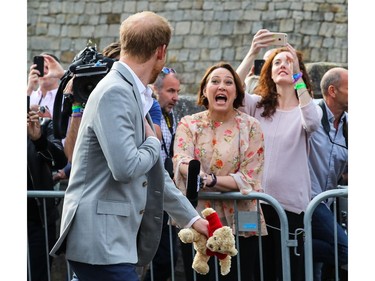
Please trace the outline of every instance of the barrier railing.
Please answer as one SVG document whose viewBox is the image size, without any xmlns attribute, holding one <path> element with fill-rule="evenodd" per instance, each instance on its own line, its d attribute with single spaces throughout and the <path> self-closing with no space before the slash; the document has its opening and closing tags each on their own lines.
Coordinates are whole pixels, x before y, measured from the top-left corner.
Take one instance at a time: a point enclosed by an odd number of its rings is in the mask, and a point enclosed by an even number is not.
<svg viewBox="0 0 375 281">
<path fill-rule="evenodd" d="M 337 216 L 337 212 L 336 197 L 348 197 L 348 191 L 347 186 L 339 186 L 338 189 L 330 190 L 324 192 L 317 195 L 309 204 L 306 210 L 304 217 L 305 238 L 305 242 L 304 246 L 305 250 L 305 276 L 307 281 L 313 280 L 313 258 L 312 241 L 313 243 L 312 234 L 312 227 L 311 222 L 314 211 L 319 204 L 323 201 L 330 198 L 335 198 L 333 202 L 333 209 L 334 215 L 333 217 L 334 221 L 334 225 L 336 225 Z M 337 229 L 335 226 L 334 231 L 335 253 L 335 280 L 338 281 L 339 280 L 338 267 L 339 269 L 338 262 L 337 233 Z"/>
<path fill-rule="evenodd" d="M 243 195 L 238 192 L 228 192 L 224 193 L 216 192 L 199 193 L 199 199 L 212 200 L 235 200 L 236 202 L 239 200 L 251 200 L 256 199 L 259 208 L 259 201 L 264 201 L 268 203 L 274 208 L 278 215 L 280 220 L 281 247 L 282 265 L 282 273 L 284 281 L 291 281 L 290 262 L 290 258 L 289 247 L 297 247 L 297 240 L 289 240 L 289 232 L 287 216 L 284 210 L 275 198 L 263 193 L 257 193 L 255 192 L 248 195 Z M 335 197 L 347 197 L 348 193 L 347 189 L 340 189 L 323 192 L 325 193 L 320 194 L 311 201 L 306 211 L 304 219 L 305 229 L 305 251 L 306 281 L 313 281 L 313 268 L 311 218 L 313 212 L 320 202 L 328 198 Z M 45 199 L 50 198 L 63 198 L 65 193 L 64 191 L 28 191 L 26 196 L 33 198 L 43 198 L 43 205 L 45 211 Z M 71 273 L 68 262 L 67 265 L 67 280 L 71 280 Z M 261 280 L 263 280 L 262 263 L 262 258 L 260 255 L 260 274 Z M 237 206 L 235 203 L 235 219 L 238 223 L 238 215 Z M 175 280 L 174 266 L 172 266 L 172 281 Z M 240 264 L 238 260 L 237 265 L 238 272 L 240 272 Z M 45 233 L 46 237 L 48 237 L 48 232 L 46 228 Z M 238 236 L 238 226 L 236 229 L 236 236 Z M 240 251 L 237 257 L 240 260 Z M 337 260 L 337 249 L 336 250 L 336 262 Z M 49 268 L 50 266 L 49 261 L 47 261 Z M 46 245 L 46 251 L 48 251 L 48 247 Z M 336 246 L 337 247 L 337 240 L 335 240 Z M 237 240 L 237 249 L 239 249 Z M 49 276 L 49 281 L 51 280 L 51 276 Z M 260 235 L 258 240 L 261 241 Z M 46 217 L 44 214 L 44 218 L 46 221 Z M 258 227 L 260 227 L 260 223 L 258 223 Z M 336 216 L 336 209 L 335 211 L 335 218 Z M 259 213 L 258 215 L 258 222 L 259 220 Z"/>
<path fill-rule="evenodd" d="M 264 201 L 270 204 L 276 211 L 278 215 L 280 220 L 281 242 L 282 269 L 283 276 L 283 280 L 287 281 L 291 280 L 290 267 L 290 262 L 289 247 L 293 247 L 297 246 L 297 242 L 294 240 L 289 240 L 289 231 L 288 222 L 286 214 L 284 210 L 277 200 L 271 196 L 267 194 L 255 192 L 247 195 L 243 195 L 239 192 L 227 192 L 223 193 L 217 192 L 209 192 L 205 193 L 199 193 L 199 199 L 214 200 L 249 200 L 253 199 L 260 200 Z M 262 259 L 260 258 L 261 281 L 263 280 L 262 267 Z M 235 217 L 237 223 L 238 221 L 238 212 L 236 208 Z M 238 226 L 236 229 L 236 236 L 238 236 Z M 237 262 L 237 266 L 239 266 L 239 262 Z M 240 272 L 239 267 L 237 272 Z M 239 256 L 240 258 L 240 251 Z"/>
<path fill-rule="evenodd" d="M 65 194 L 65 191 L 49 191 L 35 190 L 29 191 L 28 189 L 27 193 L 27 197 L 30 198 L 41 198 L 42 200 L 44 225 L 47 225 L 46 199 L 49 198 L 63 198 Z M 46 226 L 44 229 L 46 245 L 45 249 L 46 251 L 46 262 L 48 270 L 48 281 L 52 281 L 51 274 L 51 265 L 49 260 L 48 237 L 48 229 Z M 28 267 L 27 268 L 28 280 L 31 281 L 36 281 L 31 279 L 31 274 L 30 261 L 29 252 L 27 248 L 27 263 Z M 66 277 L 67 275 L 66 280 L 71 280 L 71 271 L 68 263 L 66 262 L 67 270 Z"/>
</svg>

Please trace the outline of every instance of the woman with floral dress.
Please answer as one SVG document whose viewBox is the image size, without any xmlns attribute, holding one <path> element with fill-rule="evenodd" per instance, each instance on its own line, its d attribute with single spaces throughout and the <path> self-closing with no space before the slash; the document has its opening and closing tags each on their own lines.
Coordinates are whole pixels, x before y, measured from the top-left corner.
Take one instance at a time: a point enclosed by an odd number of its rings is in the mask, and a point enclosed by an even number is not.
<svg viewBox="0 0 375 281">
<path fill-rule="evenodd" d="M 245 195 L 251 192 L 262 192 L 261 182 L 264 160 L 264 143 L 263 134 L 259 122 L 254 118 L 238 110 L 243 103 L 244 95 L 242 83 L 234 69 L 228 63 L 218 63 L 207 70 L 201 82 L 198 94 L 198 105 L 203 105 L 207 110 L 183 117 L 179 123 L 176 131 L 173 158 L 176 184 L 180 190 L 186 194 L 186 186 L 189 161 L 193 159 L 199 160 L 201 164 L 200 176 L 203 181 L 203 186 L 199 192 L 218 192 L 239 191 Z M 239 245 L 241 257 L 240 267 L 242 280 L 252 280 L 253 267 L 258 250 L 256 232 L 252 231 L 239 232 Z M 234 200 L 198 200 L 197 211 L 201 211 L 207 207 L 213 207 L 218 214 L 223 225 L 230 226 L 235 234 L 234 205 Z M 259 211 L 261 215 L 261 235 L 266 235 L 266 228 L 261 210 L 257 209 L 256 200 L 238 200 L 237 205 L 238 211 Z M 231 272 L 225 276 L 219 276 L 219 280 L 237 280 L 237 274 L 236 257 L 232 261 Z M 186 267 L 191 266 L 192 255 L 191 250 L 191 245 L 182 245 L 183 256 Z M 205 276 L 197 274 L 197 280 L 214 280 L 214 266 L 210 265 L 211 271 Z M 187 276 L 192 273 L 186 272 Z"/>
</svg>

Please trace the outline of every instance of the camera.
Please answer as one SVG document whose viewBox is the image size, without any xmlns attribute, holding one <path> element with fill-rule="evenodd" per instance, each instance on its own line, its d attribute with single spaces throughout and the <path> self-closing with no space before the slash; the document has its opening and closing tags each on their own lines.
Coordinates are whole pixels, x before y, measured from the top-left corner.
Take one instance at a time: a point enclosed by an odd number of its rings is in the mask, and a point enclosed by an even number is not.
<svg viewBox="0 0 375 281">
<path fill-rule="evenodd" d="M 74 58 L 73 62 L 69 67 L 69 71 L 75 75 L 73 82 L 73 97 L 75 101 L 85 104 L 88 100 L 89 96 L 98 83 L 108 72 L 112 66 L 114 60 L 106 58 L 101 54 L 97 52 L 95 47 L 89 46 L 83 50 Z"/>
<path fill-rule="evenodd" d="M 72 111 L 72 106 L 73 102 L 80 102 L 84 107 L 87 102 L 91 93 L 99 82 L 110 70 L 115 60 L 105 57 L 96 50 L 96 46 L 92 46 L 90 41 L 87 46 L 75 56 L 67 71 L 61 79 L 59 87 L 56 94 L 54 105 L 53 119 L 52 120 L 54 128 L 54 136 L 61 139 L 65 138 L 68 127 L 69 121 Z M 64 90 L 69 81 L 74 77 L 73 84 L 73 94 L 64 94 Z"/>
<path fill-rule="evenodd" d="M 101 79 L 106 75 L 109 70 L 105 64 L 98 62 L 98 63 L 79 66 L 75 69 L 75 77 L 73 81 L 73 86 L 74 100 L 82 103 L 86 103 L 92 91 L 96 86 Z"/>
</svg>

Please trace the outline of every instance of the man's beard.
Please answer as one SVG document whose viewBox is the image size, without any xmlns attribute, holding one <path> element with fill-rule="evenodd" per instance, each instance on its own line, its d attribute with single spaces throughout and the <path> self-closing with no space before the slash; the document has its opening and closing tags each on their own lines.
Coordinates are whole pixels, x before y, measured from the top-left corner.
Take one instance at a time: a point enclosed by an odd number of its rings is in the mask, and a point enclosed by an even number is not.
<svg viewBox="0 0 375 281">
<path fill-rule="evenodd" d="M 150 78 L 150 80 L 149 84 L 153 84 L 156 80 L 158 76 L 162 69 L 162 66 L 161 68 L 157 66 L 155 66 L 152 71 Z"/>
</svg>

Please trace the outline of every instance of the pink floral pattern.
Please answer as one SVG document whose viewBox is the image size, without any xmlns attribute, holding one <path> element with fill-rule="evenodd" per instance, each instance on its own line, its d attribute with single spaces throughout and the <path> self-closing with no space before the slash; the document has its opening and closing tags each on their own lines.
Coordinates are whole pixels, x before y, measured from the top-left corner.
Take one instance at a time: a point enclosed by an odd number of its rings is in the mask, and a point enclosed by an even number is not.
<svg viewBox="0 0 375 281">
<path fill-rule="evenodd" d="M 176 184 L 181 191 L 186 195 L 186 180 L 179 171 L 179 164 L 183 162 L 187 163 L 192 159 L 198 159 L 201 163 L 201 169 L 208 174 L 213 173 L 220 176 L 232 175 L 237 183 L 239 190 L 242 194 L 247 194 L 250 192 L 262 192 L 261 182 L 264 162 L 264 137 L 259 122 L 254 118 L 246 114 L 236 110 L 236 114 L 233 120 L 222 122 L 214 122 L 210 120 L 208 111 L 205 111 L 183 117 L 179 123 L 175 137 L 174 155 L 173 159 L 175 174 L 175 180 Z M 230 200 L 218 201 L 200 200 L 197 207 L 198 213 L 207 207 L 214 207 L 223 224 L 231 227 L 235 232 L 234 215 L 234 202 Z M 256 200 L 239 200 L 237 206 L 239 211 L 257 211 Z M 263 236 L 267 233 L 261 209 L 261 232 Z M 243 236 L 249 236 L 257 234 L 252 232 L 240 233 Z M 210 205 L 214 202 L 214 206 Z"/>
</svg>

